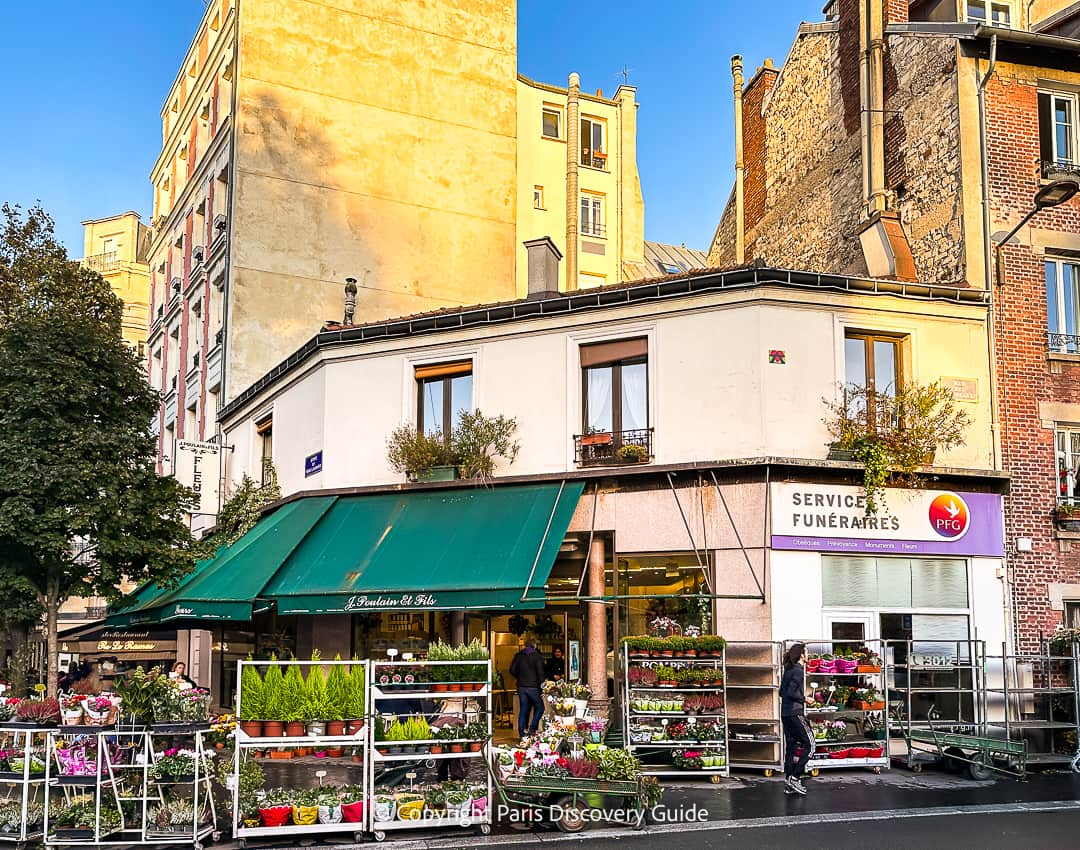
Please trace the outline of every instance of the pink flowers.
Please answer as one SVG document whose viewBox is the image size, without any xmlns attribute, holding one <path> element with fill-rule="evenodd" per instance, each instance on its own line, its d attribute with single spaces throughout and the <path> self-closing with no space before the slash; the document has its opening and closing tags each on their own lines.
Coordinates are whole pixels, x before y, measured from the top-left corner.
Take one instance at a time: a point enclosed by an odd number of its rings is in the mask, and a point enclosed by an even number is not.
<svg viewBox="0 0 1080 850">
<path fill-rule="evenodd" d="M 165 756 L 173 756 L 179 753 L 179 748 L 175 747 L 171 747 L 173 748 L 166 749 L 164 753 Z"/>
</svg>

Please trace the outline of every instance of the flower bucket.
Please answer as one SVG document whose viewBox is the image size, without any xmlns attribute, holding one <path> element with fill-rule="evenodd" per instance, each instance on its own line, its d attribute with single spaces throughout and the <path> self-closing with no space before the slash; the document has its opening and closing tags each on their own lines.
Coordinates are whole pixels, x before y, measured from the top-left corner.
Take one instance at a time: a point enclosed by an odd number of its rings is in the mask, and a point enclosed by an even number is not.
<svg viewBox="0 0 1080 850">
<path fill-rule="evenodd" d="M 417 800 L 404 803 L 398 804 L 397 816 L 400 821 L 412 821 L 421 819 L 425 803 L 423 800 Z"/>
<path fill-rule="evenodd" d="M 318 809 L 318 823 L 323 824 L 334 824 L 342 822 L 343 814 L 341 806 L 325 806 L 321 805 L 317 807 Z"/>
<path fill-rule="evenodd" d="M 82 725 L 83 711 L 80 707 L 73 709 L 63 709 L 61 713 L 62 721 L 62 725 L 71 726 Z"/>
<path fill-rule="evenodd" d="M 588 700 L 582 699 L 574 699 L 573 701 L 575 708 L 575 717 L 580 718 L 585 716 L 585 713 L 588 707 Z"/>
<path fill-rule="evenodd" d="M 868 749 L 867 758 L 879 758 L 883 755 L 884 751 L 884 747 L 877 747 Z"/>
<path fill-rule="evenodd" d="M 471 815 L 473 802 L 471 798 L 459 804 L 453 804 L 447 803 L 447 810 L 450 817 L 461 819 L 470 817 Z"/>
<path fill-rule="evenodd" d="M 376 800 L 374 804 L 375 812 L 374 817 L 377 822 L 384 822 L 394 820 L 397 809 L 397 805 L 396 800 L 390 800 L 382 801 Z M 345 812 L 345 806 L 343 806 L 343 817 Z"/>
<path fill-rule="evenodd" d="M 340 807 L 341 821 L 348 823 L 362 823 L 364 818 L 364 801 L 360 800 L 355 802 L 343 803 Z"/>
<path fill-rule="evenodd" d="M 318 822 L 319 814 L 319 806 L 294 806 L 292 810 L 292 819 L 294 824 L 299 825 L 311 825 Z"/>
<path fill-rule="evenodd" d="M 478 817 L 482 816 L 486 813 L 487 807 L 487 796 L 475 799 L 472 802 L 472 815 Z"/>
<path fill-rule="evenodd" d="M 849 674 L 856 672 L 858 666 L 858 662 L 854 660 L 842 659 L 836 659 L 834 662 L 836 673 Z"/>
<path fill-rule="evenodd" d="M 832 759 L 844 759 L 849 757 L 850 749 L 839 749 L 841 750 L 836 750 L 829 753 L 829 757 Z"/>
<path fill-rule="evenodd" d="M 259 816 L 263 826 L 268 827 L 279 827 L 287 825 L 292 816 L 292 807 L 288 806 L 274 806 L 259 809 Z"/>
</svg>

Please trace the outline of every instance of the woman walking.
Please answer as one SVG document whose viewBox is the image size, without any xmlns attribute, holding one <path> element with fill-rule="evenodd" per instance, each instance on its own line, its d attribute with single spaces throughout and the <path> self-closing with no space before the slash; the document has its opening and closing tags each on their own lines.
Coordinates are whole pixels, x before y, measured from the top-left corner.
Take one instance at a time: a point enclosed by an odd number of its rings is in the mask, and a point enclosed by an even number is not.
<svg viewBox="0 0 1080 850">
<path fill-rule="evenodd" d="M 784 657 L 785 668 L 781 683 L 781 713 L 785 742 L 785 793 L 804 795 L 808 792 L 801 781 L 805 773 L 805 767 L 814 750 L 813 738 L 805 716 L 805 673 L 801 662 L 805 648 L 802 643 L 793 643 Z"/>
</svg>

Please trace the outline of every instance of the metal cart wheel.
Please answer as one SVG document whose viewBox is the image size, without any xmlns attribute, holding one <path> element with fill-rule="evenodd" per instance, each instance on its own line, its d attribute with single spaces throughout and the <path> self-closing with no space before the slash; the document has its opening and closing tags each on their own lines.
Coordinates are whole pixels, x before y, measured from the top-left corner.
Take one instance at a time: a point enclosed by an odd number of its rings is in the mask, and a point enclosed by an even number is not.
<svg viewBox="0 0 1080 850">
<path fill-rule="evenodd" d="M 719 774 L 714 774 L 710 776 L 710 782 L 715 785 L 721 783 L 721 778 Z"/>
<path fill-rule="evenodd" d="M 774 770 L 770 768 L 766 768 L 764 771 L 764 776 L 767 778 L 771 778 L 774 774 Z"/>
<path fill-rule="evenodd" d="M 221 840 L 222 834 L 220 831 L 214 831 L 211 835 L 213 842 L 218 842 Z"/>
<path fill-rule="evenodd" d="M 381 842 L 385 840 L 387 834 L 383 831 L 378 831 L 378 830 L 374 832 L 374 837 L 377 842 Z"/>
<path fill-rule="evenodd" d="M 990 779 L 992 775 L 992 768 L 981 761 L 976 761 L 968 765 L 968 773 L 971 779 L 975 781 L 984 781 Z"/>
<path fill-rule="evenodd" d="M 566 833 L 576 833 L 582 831 L 586 824 L 583 806 L 577 803 L 574 795 L 563 795 L 557 799 L 556 804 L 562 813 L 556 824 L 558 831 Z"/>
<path fill-rule="evenodd" d="M 480 831 L 482 835 L 486 836 L 491 833 L 491 826 L 485 823 L 480 825 Z"/>
<path fill-rule="evenodd" d="M 362 832 L 354 832 L 353 835 L 354 843 L 358 844 L 362 842 L 364 835 Z"/>
<path fill-rule="evenodd" d="M 872 772 L 877 775 L 880 775 L 881 771 L 881 766 L 875 766 L 873 767 L 872 768 Z"/>
<path fill-rule="evenodd" d="M 246 839 L 239 839 L 238 844 L 240 850 L 246 850 L 247 844 L 247 843 Z"/>
<path fill-rule="evenodd" d="M 910 768 L 912 772 L 917 774 L 921 774 L 923 770 L 923 765 L 917 762 L 910 764 Z"/>
<path fill-rule="evenodd" d="M 813 778 L 817 778 L 820 774 L 820 770 L 818 768 L 814 768 L 810 770 L 810 774 Z"/>
</svg>

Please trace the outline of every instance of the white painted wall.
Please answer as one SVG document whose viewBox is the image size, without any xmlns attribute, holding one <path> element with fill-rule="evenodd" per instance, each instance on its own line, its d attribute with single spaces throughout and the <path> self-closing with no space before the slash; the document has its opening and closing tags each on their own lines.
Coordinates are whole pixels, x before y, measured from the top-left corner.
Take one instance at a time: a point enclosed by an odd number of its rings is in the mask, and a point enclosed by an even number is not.
<svg viewBox="0 0 1080 850">
<path fill-rule="evenodd" d="M 772 640 L 782 641 L 798 638 L 821 637 L 823 632 L 822 617 L 821 555 L 815 552 L 800 552 L 773 550 L 771 557 L 770 595 L 772 611 Z"/>
<path fill-rule="evenodd" d="M 905 373 L 924 383 L 947 376 L 974 379 L 979 385 L 979 401 L 961 404 L 975 417 L 966 445 L 936 459 L 939 465 L 987 469 L 991 464 L 985 337 L 979 311 L 967 307 L 867 297 L 825 298 L 816 293 L 778 291 L 770 301 L 740 292 L 449 332 L 401 340 L 336 347 L 313 358 L 303 369 L 269 387 L 223 422 L 229 444 L 238 446 L 230 460 L 230 480 L 258 469 L 252 440 L 254 420 L 274 409 L 275 458 L 284 494 L 303 489 L 397 483 L 403 479 L 385 464 L 385 443 L 393 428 L 415 419 L 416 391 L 413 375 L 416 365 L 470 358 L 474 365 L 474 404 L 486 413 L 517 417 L 522 451 L 513 467 L 498 469 L 499 474 L 537 474 L 573 470 L 573 435 L 581 433 L 581 374 L 577 348 L 583 343 L 645 335 L 649 340 L 650 417 L 655 431 L 655 464 L 667 464 L 772 455 L 823 460 L 828 452 L 822 397 L 833 397 L 842 378 L 844 327 L 908 333 Z M 303 457 L 321 448 L 324 452 L 324 473 L 304 480 Z M 785 351 L 786 365 L 769 364 L 771 349 Z"/>
</svg>

